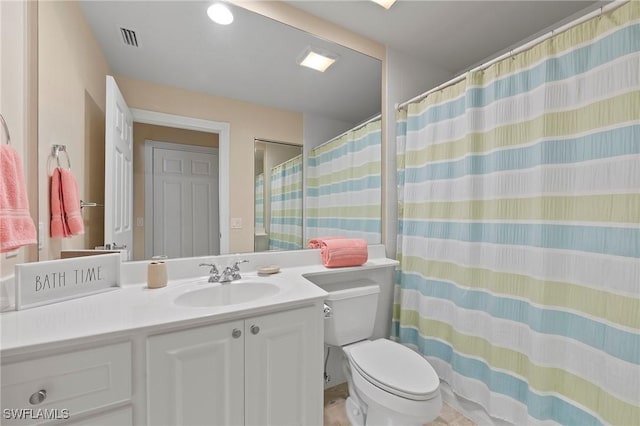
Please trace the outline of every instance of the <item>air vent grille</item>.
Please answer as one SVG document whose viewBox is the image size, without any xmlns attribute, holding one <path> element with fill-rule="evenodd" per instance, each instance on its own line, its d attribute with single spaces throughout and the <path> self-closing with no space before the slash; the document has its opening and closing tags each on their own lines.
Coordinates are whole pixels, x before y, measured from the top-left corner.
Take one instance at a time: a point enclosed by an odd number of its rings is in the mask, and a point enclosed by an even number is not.
<svg viewBox="0 0 640 426">
<path fill-rule="evenodd" d="M 120 28 L 121 34 L 122 35 L 124 44 L 129 46 L 138 47 L 138 42 L 137 37 L 135 31 L 128 29 L 124 28 Z"/>
</svg>

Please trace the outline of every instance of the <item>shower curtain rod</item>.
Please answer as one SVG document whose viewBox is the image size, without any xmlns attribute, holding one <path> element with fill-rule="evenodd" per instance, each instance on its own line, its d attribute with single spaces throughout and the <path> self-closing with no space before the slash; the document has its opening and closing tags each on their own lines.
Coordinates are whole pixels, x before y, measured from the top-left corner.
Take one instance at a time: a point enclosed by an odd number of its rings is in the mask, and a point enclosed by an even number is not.
<svg viewBox="0 0 640 426">
<path fill-rule="evenodd" d="M 425 98 L 430 94 L 439 90 L 457 83 L 463 80 L 469 72 L 473 72 L 485 69 L 494 64 L 500 61 L 523 51 L 552 37 L 557 34 L 565 31 L 605 12 L 613 10 L 621 6 L 631 0 L 615 0 L 595 10 L 572 21 L 548 32 L 537 38 L 505 53 L 480 65 L 468 70 L 446 82 L 439 85 L 431 89 L 400 104 L 396 104 L 396 109 L 398 110 L 409 104 Z"/>
<path fill-rule="evenodd" d="M 376 120 L 381 118 L 381 114 L 378 114 L 356 125 L 352 128 L 319 145 L 313 148 L 318 148 L 322 146 L 340 138 L 350 132 L 355 131 L 359 129 Z"/>
</svg>

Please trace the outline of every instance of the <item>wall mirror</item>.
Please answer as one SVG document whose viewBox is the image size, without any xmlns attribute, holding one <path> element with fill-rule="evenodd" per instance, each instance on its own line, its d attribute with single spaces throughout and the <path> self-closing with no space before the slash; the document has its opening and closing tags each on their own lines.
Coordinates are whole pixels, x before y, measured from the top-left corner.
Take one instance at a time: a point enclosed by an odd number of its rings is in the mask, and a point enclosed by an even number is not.
<svg viewBox="0 0 640 426">
<path fill-rule="evenodd" d="M 67 140 L 76 175 L 87 199 L 100 205 L 104 192 L 104 177 L 98 176 L 104 137 L 104 81 L 105 74 L 113 75 L 126 101 L 133 109 L 163 113 L 199 121 L 228 123 L 230 130 L 227 144 L 213 131 L 204 146 L 219 149 L 219 159 L 228 158 L 228 164 L 219 165 L 220 181 L 227 180 L 228 201 L 219 201 L 219 218 L 228 217 L 228 226 L 220 225 L 220 232 L 230 243 L 223 252 L 246 252 L 256 250 L 255 172 L 256 139 L 267 141 L 286 141 L 303 147 L 303 151 L 327 141 L 381 111 L 381 64 L 378 60 L 234 5 L 229 5 L 235 17 L 232 25 L 220 26 L 210 21 L 206 13 L 210 2 L 192 1 L 82 1 L 78 2 L 41 2 L 39 14 L 39 164 L 45 164 L 50 154 L 50 145 Z M 148 141 L 168 143 L 186 143 L 180 137 L 200 139 L 197 135 L 181 136 L 170 130 L 166 137 L 157 129 L 146 129 L 149 134 L 134 150 L 134 207 L 130 221 L 134 235 L 131 259 L 140 260 L 149 257 L 148 238 L 150 225 L 144 205 L 145 193 L 144 144 Z M 63 249 L 91 248 L 105 243 L 102 212 L 87 207 L 83 212 L 87 229 L 84 240 L 48 240 L 40 259 L 56 258 Z M 318 47 L 335 55 L 337 62 L 324 73 L 300 67 L 296 60 L 308 47 Z M 46 179 L 40 179 L 40 218 L 49 216 Z M 106 67 L 91 59 L 97 49 L 102 54 Z M 207 127 L 187 126 L 185 130 L 201 130 Z M 71 111 L 60 111 L 60 105 L 68 105 Z M 141 123 L 174 128 L 162 123 Z M 134 139 L 141 139 L 135 133 L 140 126 L 135 123 Z M 87 33 L 95 40 L 92 45 L 87 39 Z M 90 78 L 100 83 L 90 86 Z"/>
</svg>

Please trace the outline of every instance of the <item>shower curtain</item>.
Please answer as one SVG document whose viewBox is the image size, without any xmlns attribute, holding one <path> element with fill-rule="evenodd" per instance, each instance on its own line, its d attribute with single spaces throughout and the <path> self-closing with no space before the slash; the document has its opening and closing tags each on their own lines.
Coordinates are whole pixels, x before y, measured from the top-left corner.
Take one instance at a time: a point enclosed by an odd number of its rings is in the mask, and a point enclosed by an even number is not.
<svg viewBox="0 0 640 426">
<path fill-rule="evenodd" d="M 264 217 L 264 175 L 265 174 L 261 173 L 256 176 L 255 185 L 255 230 L 265 230 Z"/>
<path fill-rule="evenodd" d="M 269 249 L 274 250 L 282 249 L 287 250 L 302 248 L 302 155 L 299 155 L 271 169 L 270 194 Z"/>
<path fill-rule="evenodd" d="M 313 149 L 308 155 L 307 180 L 306 236 L 310 239 L 325 236 L 341 236 L 364 239 L 370 244 L 380 244 L 381 237 L 381 120 L 377 119 Z"/>
<path fill-rule="evenodd" d="M 599 424 L 640 425 L 640 3 L 633 2 L 590 20 L 484 70 L 468 73 L 465 79 L 399 111 L 397 124 L 399 222 L 398 237 L 399 272 L 392 333 L 395 339 L 422 352 L 453 392 L 481 405 L 489 415 L 520 425 L 543 424 L 582 425 Z"/>
</svg>

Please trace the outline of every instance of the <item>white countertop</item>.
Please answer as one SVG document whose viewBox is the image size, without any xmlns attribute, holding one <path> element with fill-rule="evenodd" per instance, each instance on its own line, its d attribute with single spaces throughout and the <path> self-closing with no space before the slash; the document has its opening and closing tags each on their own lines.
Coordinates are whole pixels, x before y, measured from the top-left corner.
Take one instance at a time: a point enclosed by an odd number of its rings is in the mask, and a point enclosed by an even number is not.
<svg viewBox="0 0 640 426">
<path fill-rule="evenodd" d="M 276 274 L 266 276 L 257 274 L 255 270 L 242 272 L 243 279 L 259 282 L 277 282 L 281 289 L 277 294 L 250 302 L 227 306 L 197 307 L 178 306 L 173 302 L 177 296 L 187 291 L 221 284 L 209 284 L 203 276 L 170 280 L 168 287 L 157 289 L 148 289 L 145 283 L 134 283 L 103 293 L 20 311 L 7 312 L 0 314 L 0 326 L 1 330 L 0 345 L 2 356 L 15 355 L 30 351 L 96 339 L 129 335 L 145 330 L 149 333 L 173 328 L 228 321 L 316 303 L 324 299 L 327 293 L 302 276 L 309 274 L 331 274 L 385 267 L 396 265 L 396 261 L 382 257 L 370 258 L 367 264 L 357 267 L 328 269 L 320 264 L 285 267 Z M 202 274 L 201 270 L 195 269 L 196 273 Z M 199 283 L 195 283 L 196 278 L 201 279 Z"/>
</svg>

